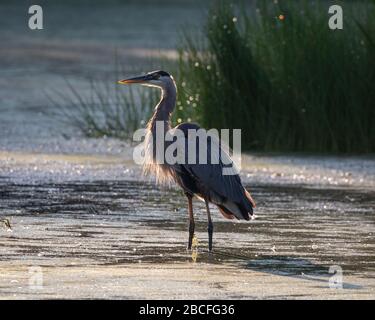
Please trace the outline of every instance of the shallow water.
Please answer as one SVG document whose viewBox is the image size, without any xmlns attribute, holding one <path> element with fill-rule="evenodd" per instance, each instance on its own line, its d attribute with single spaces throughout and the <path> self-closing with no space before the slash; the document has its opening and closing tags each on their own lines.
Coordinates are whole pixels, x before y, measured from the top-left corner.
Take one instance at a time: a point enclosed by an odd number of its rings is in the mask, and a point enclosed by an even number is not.
<svg viewBox="0 0 375 320">
<path fill-rule="evenodd" d="M 147 182 L 123 181 L 97 181 L 93 182 L 74 182 L 55 184 L 0 184 L 0 217 L 9 219 L 13 230 L 0 229 L 0 261 L 19 260 L 42 260 L 49 265 L 59 264 L 59 258 L 71 259 L 78 263 L 87 263 L 88 258 L 93 265 L 115 265 L 129 263 L 175 263 L 192 261 L 191 253 L 186 251 L 187 231 L 187 220 L 186 201 L 181 192 L 174 190 L 160 189 Z M 197 224 L 196 233 L 199 241 L 197 262 L 204 262 L 233 266 L 284 275 L 328 275 L 329 266 L 338 265 L 348 274 L 369 277 L 375 277 L 375 226 L 374 221 L 375 191 L 337 189 L 319 189 L 296 186 L 285 187 L 258 185 L 251 188 L 254 198 L 258 201 L 257 219 L 249 222 L 234 222 L 226 220 L 214 208 L 214 253 L 210 256 L 207 251 L 206 217 L 203 203 L 196 201 L 194 205 Z"/>
<path fill-rule="evenodd" d="M 0 8 L 2 13 L 0 41 L 2 45 L 0 52 L 0 146 L 18 144 L 26 147 L 36 140 L 48 140 L 51 136 L 61 138 L 62 135 L 76 136 L 77 130 L 51 116 L 58 108 L 48 97 L 56 97 L 56 91 L 67 97 L 72 93 L 68 88 L 67 81 L 82 95 L 90 94 L 90 80 L 99 80 L 114 85 L 120 79 L 130 75 L 161 68 L 168 61 L 176 59 L 177 53 L 176 49 L 183 30 L 189 29 L 193 32 L 202 26 L 211 1 L 179 1 L 161 0 L 155 5 L 155 1 L 70 1 L 46 2 L 42 4 L 44 15 L 44 30 L 31 30 L 27 28 L 29 1 L 1 1 Z M 69 109 L 70 101 L 63 101 L 62 104 Z M 118 70 L 122 70 L 121 77 Z"/>
<path fill-rule="evenodd" d="M 333 157 L 278 155 L 252 155 L 244 157 L 242 179 L 247 182 L 258 204 L 256 221 L 236 223 L 226 220 L 213 207 L 214 227 L 214 253 L 207 254 L 206 214 L 203 204 L 198 201 L 194 203 L 197 225 L 198 250 L 197 263 L 192 262 L 192 254 L 186 250 L 187 235 L 187 211 L 186 200 L 180 191 L 159 188 L 148 182 L 137 182 L 141 171 L 133 165 L 130 145 L 114 139 L 84 139 L 72 128 L 51 115 L 55 108 L 46 97 L 53 90 L 67 92 L 66 79 L 81 93 L 89 91 L 89 79 L 117 81 L 115 55 L 127 74 L 161 68 L 160 57 L 174 60 L 181 30 L 188 24 L 193 32 L 202 26 L 210 1 L 165 1 L 155 6 L 152 1 L 117 4 L 93 2 L 78 5 L 74 2 L 46 5 L 45 28 L 41 33 L 28 30 L 25 23 L 25 6 L 21 3 L 5 2 L 0 4 L 2 12 L 0 41 L 4 44 L 0 55 L 0 297 L 85 298 L 221 298 L 243 298 L 336 297 L 337 291 L 326 291 L 329 266 L 338 265 L 350 281 L 344 283 L 343 297 L 364 296 L 372 299 L 375 295 L 375 218 L 375 161 L 373 157 Z M 41 292 L 30 291 L 28 266 L 43 266 L 46 285 Z M 300 279 L 318 279 L 312 285 Z M 133 28 L 139 20 L 143 24 Z M 5 223 L 9 220 L 11 229 Z"/>
</svg>

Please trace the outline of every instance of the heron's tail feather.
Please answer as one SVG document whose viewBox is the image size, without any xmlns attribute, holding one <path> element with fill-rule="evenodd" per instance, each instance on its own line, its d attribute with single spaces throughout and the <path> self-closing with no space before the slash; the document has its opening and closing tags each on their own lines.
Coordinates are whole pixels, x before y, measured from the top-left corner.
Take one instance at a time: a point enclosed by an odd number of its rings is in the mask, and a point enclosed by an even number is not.
<svg viewBox="0 0 375 320">
<path fill-rule="evenodd" d="M 218 208 L 221 213 L 225 218 L 230 219 L 234 219 L 235 216 L 224 207 L 222 206 L 218 206 Z"/>
<path fill-rule="evenodd" d="M 249 220 L 251 215 L 253 214 L 251 206 L 249 211 L 247 210 L 242 206 L 236 203 L 229 201 L 227 201 L 218 206 L 220 211 L 223 215 L 224 217 L 229 219 L 233 219 L 234 217 L 240 220 L 242 219 Z"/>
<path fill-rule="evenodd" d="M 245 194 L 247 198 L 250 202 L 253 208 L 256 208 L 256 204 L 252 197 L 250 193 L 245 189 Z"/>
<path fill-rule="evenodd" d="M 233 219 L 234 217 L 240 220 L 242 219 L 249 220 L 253 215 L 253 210 L 256 206 L 255 202 L 249 192 L 243 187 L 244 192 L 239 202 L 232 201 L 228 199 L 223 199 L 211 197 L 213 203 L 215 203 L 218 207 L 223 216 L 228 219 Z"/>
</svg>

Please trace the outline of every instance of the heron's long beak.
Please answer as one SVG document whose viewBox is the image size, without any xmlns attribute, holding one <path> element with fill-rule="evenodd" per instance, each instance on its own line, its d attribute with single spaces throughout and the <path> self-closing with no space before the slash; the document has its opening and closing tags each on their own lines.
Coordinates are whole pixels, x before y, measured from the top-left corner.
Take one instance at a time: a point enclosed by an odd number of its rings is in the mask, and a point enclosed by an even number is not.
<svg viewBox="0 0 375 320">
<path fill-rule="evenodd" d="M 118 84 L 130 84 L 143 83 L 147 82 L 152 79 L 151 78 L 149 75 L 145 75 L 143 76 L 139 76 L 126 79 L 118 81 Z"/>
</svg>

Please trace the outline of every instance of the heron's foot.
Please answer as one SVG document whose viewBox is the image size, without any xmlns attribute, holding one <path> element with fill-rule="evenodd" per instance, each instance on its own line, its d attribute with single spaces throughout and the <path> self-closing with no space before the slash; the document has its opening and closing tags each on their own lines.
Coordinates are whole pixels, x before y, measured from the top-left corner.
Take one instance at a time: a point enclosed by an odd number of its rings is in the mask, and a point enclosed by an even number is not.
<svg viewBox="0 0 375 320">
<path fill-rule="evenodd" d="M 192 237 L 189 236 L 188 244 L 187 249 L 187 250 L 191 251 L 192 249 Z"/>
<path fill-rule="evenodd" d="M 198 245 L 197 244 L 197 239 L 195 235 L 195 234 L 194 232 L 191 236 L 189 233 L 189 239 L 187 249 L 191 251 L 192 250 L 196 249 Z"/>
<path fill-rule="evenodd" d="M 192 248 L 193 240 L 194 236 L 194 232 L 195 226 L 194 222 L 190 222 L 189 225 L 189 231 L 188 248 L 186 249 L 191 250 Z"/>
</svg>

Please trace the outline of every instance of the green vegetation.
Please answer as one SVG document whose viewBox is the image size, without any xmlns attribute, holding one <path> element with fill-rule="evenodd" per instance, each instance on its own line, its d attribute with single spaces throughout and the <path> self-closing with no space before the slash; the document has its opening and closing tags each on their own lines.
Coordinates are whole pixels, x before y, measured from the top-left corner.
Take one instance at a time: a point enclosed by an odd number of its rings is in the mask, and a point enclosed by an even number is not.
<svg viewBox="0 0 375 320">
<path fill-rule="evenodd" d="M 202 35 L 185 34 L 179 53 L 179 60 L 176 66 L 169 62 L 167 70 L 176 75 L 178 86 L 178 99 L 173 122 L 194 121 L 207 128 L 242 128 L 242 147 L 249 150 L 349 153 L 364 153 L 375 152 L 375 0 L 351 1 L 335 1 L 344 9 L 344 30 L 330 30 L 328 26 L 328 8 L 331 3 L 326 1 L 310 1 L 280 0 L 276 1 L 257 1 L 254 6 L 232 5 L 227 2 L 216 3 L 210 12 Z M 91 137 L 112 136 L 128 139 L 136 129 L 145 125 L 159 97 L 159 91 L 138 87 L 114 85 L 113 89 L 103 83 L 92 83 L 87 96 L 68 84 L 71 96 L 62 95 L 63 104 L 55 102 L 64 118 L 79 129 L 84 134 Z"/>
<path fill-rule="evenodd" d="M 122 139 L 131 140 L 134 131 L 145 126 L 154 107 L 160 98 L 159 90 L 155 89 L 150 89 L 146 90 L 140 87 L 125 86 L 121 86 L 115 83 L 111 86 L 106 82 L 91 82 L 90 90 L 85 94 L 75 89 L 68 81 L 67 86 L 69 94 L 58 92 L 57 91 L 51 99 L 56 108 L 56 112 L 58 116 L 81 131 L 84 136 L 96 138 L 106 136 L 116 137 Z"/>
<path fill-rule="evenodd" d="M 328 8 L 331 3 L 324 1 L 279 1 L 276 5 L 274 1 L 260 1 L 252 8 L 229 5 L 226 1 L 215 5 L 209 15 L 202 39 L 185 34 L 183 46 L 180 51 L 179 70 L 179 97 L 176 119 L 183 121 L 193 120 L 208 128 L 241 128 L 243 133 L 243 146 L 251 150 L 362 153 L 375 152 L 375 1 L 336 1 L 344 9 L 344 30 L 330 30 L 328 26 Z"/>
</svg>

